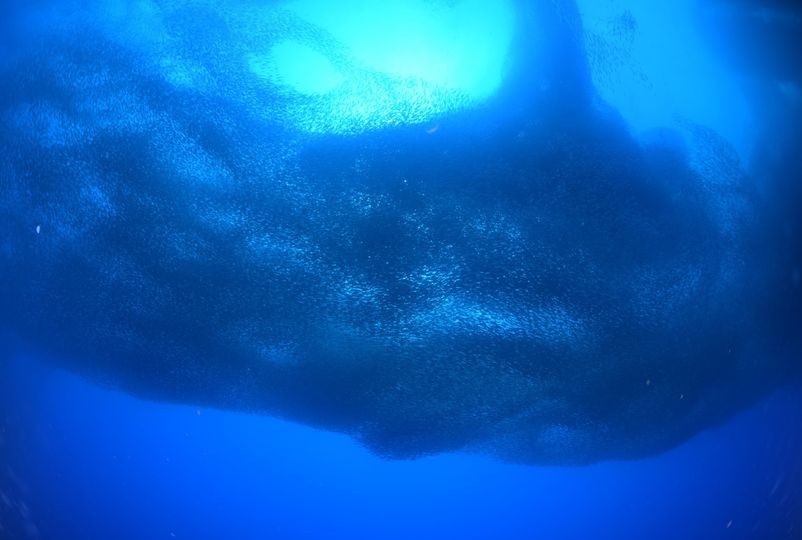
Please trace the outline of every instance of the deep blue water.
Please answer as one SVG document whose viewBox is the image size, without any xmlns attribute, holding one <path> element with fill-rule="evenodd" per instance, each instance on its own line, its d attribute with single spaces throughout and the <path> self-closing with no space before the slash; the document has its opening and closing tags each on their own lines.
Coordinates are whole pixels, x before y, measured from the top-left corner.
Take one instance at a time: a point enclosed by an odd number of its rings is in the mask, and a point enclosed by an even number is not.
<svg viewBox="0 0 802 540">
<path fill-rule="evenodd" d="M 47 368 L 32 358 L 22 358 L 3 369 L 4 439 L 6 446 L 3 492 L 10 503 L 2 513 L 7 531 L 36 530 L 35 538 L 245 538 L 496 538 L 529 539 L 629 538 L 694 539 L 799 538 L 802 489 L 802 393 L 799 388 L 785 388 L 727 422 L 658 457 L 635 461 L 612 462 L 576 468 L 519 466 L 463 454 L 436 456 L 414 461 L 389 461 L 374 457 L 347 437 L 255 415 L 221 412 L 209 408 L 152 403 L 90 385 L 72 375 Z"/>
<path fill-rule="evenodd" d="M 738 0 L 656 2 L 583 0 L 363 0 L 233 1 L 205 0 L 38 1 L 0 3 L 0 539 L 442 539 L 802 539 L 802 57 L 802 12 L 793 2 Z"/>
</svg>

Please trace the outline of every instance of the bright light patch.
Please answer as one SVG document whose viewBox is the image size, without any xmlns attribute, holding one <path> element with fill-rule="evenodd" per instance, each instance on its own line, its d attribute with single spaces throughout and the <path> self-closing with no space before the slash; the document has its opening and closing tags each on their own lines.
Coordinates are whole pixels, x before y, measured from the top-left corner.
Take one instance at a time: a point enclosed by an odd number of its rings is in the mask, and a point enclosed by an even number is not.
<svg viewBox="0 0 802 540">
<path fill-rule="evenodd" d="M 503 82 L 505 63 L 515 27 L 515 12 L 511 0 L 386 0 L 380 3 L 373 0 L 296 0 L 282 4 L 279 10 L 289 31 L 281 39 L 249 57 L 249 68 L 257 76 L 275 85 L 313 99 L 307 103 L 296 103 L 291 116 L 305 130 L 323 132 L 355 132 L 395 125 L 426 122 L 439 115 L 476 104 L 491 97 Z"/>
<path fill-rule="evenodd" d="M 374 0 L 299 0 L 290 4 L 290 9 L 307 21 L 325 30 L 346 47 L 353 60 L 362 67 L 400 78 L 418 79 L 442 88 L 459 90 L 478 100 L 488 97 L 501 83 L 503 66 L 514 24 L 513 10 L 507 1 L 465 0 L 457 2 L 414 0 L 389 0 L 379 3 Z"/>
<path fill-rule="evenodd" d="M 257 55 L 250 58 L 250 68 L 254 73 L 279 85 L 288 86 L 301 94 L 310 95 L 324 94 L 330 92 L 342 84 L 344 77 L 334 67 L 325 55 L 309 46 L 290 41 L 283 41 L 273 46 L 269 54 L 261 56 Z"/>
</svg>

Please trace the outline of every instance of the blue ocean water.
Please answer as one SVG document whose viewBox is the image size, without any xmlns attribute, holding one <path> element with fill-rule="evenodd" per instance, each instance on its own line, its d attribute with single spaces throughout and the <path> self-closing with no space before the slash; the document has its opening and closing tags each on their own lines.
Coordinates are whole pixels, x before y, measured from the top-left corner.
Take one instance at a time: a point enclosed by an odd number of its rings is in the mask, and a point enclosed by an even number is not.
<svg viewBox="0 0 802 540">
<path fill-rule="evenodd" d="M 113 0 L 36 1 L 0 4 L 0 538 L 85 539 L 595 538 L 802 539 L 802 170 L 802 11 L 789 1 L 683 0 L 663 4 L 625 0 L 343 0 Z"/>
<path fill-rule="evenodd" d="M 69 374 L 53 370 L 28 357 L 4 368 L 5 443 L 3 493 L 11 504 L 3 510 L 6 537 L 75 538 L 256 538 L 629 538 L 797 538 L 800 515 L 802 428 L 800 388 L 785 388 L 727 422 L 658 457 L 634 461 L 616 461 L 581 467 L 535 467 L 501 463 L 492 459 L 459 453 L 406 461 L 387 461 L 372 455 L 347 437 L 270 418 L 189 406 L 152 403 L 93 386 Z"/>
<path fill-rule="evenodd" d="M 4 370 L 3 403 L 5 411 L 4 532 L 6 538 L 307 538 L 656 538 L 661 539 L 798 538 L 802 489 L 802 422 L 800 388 L 783 389 L 727 422 L 660 456 L 643 460 L 611 462 L 576 468 L 520 466 L 464 454 L 443 455 L 412 461 L 387 461 L 372 455 L 345 436 L 265 417 L 144 401 L 93 386 L 27 358 Z"/>
</svg>

